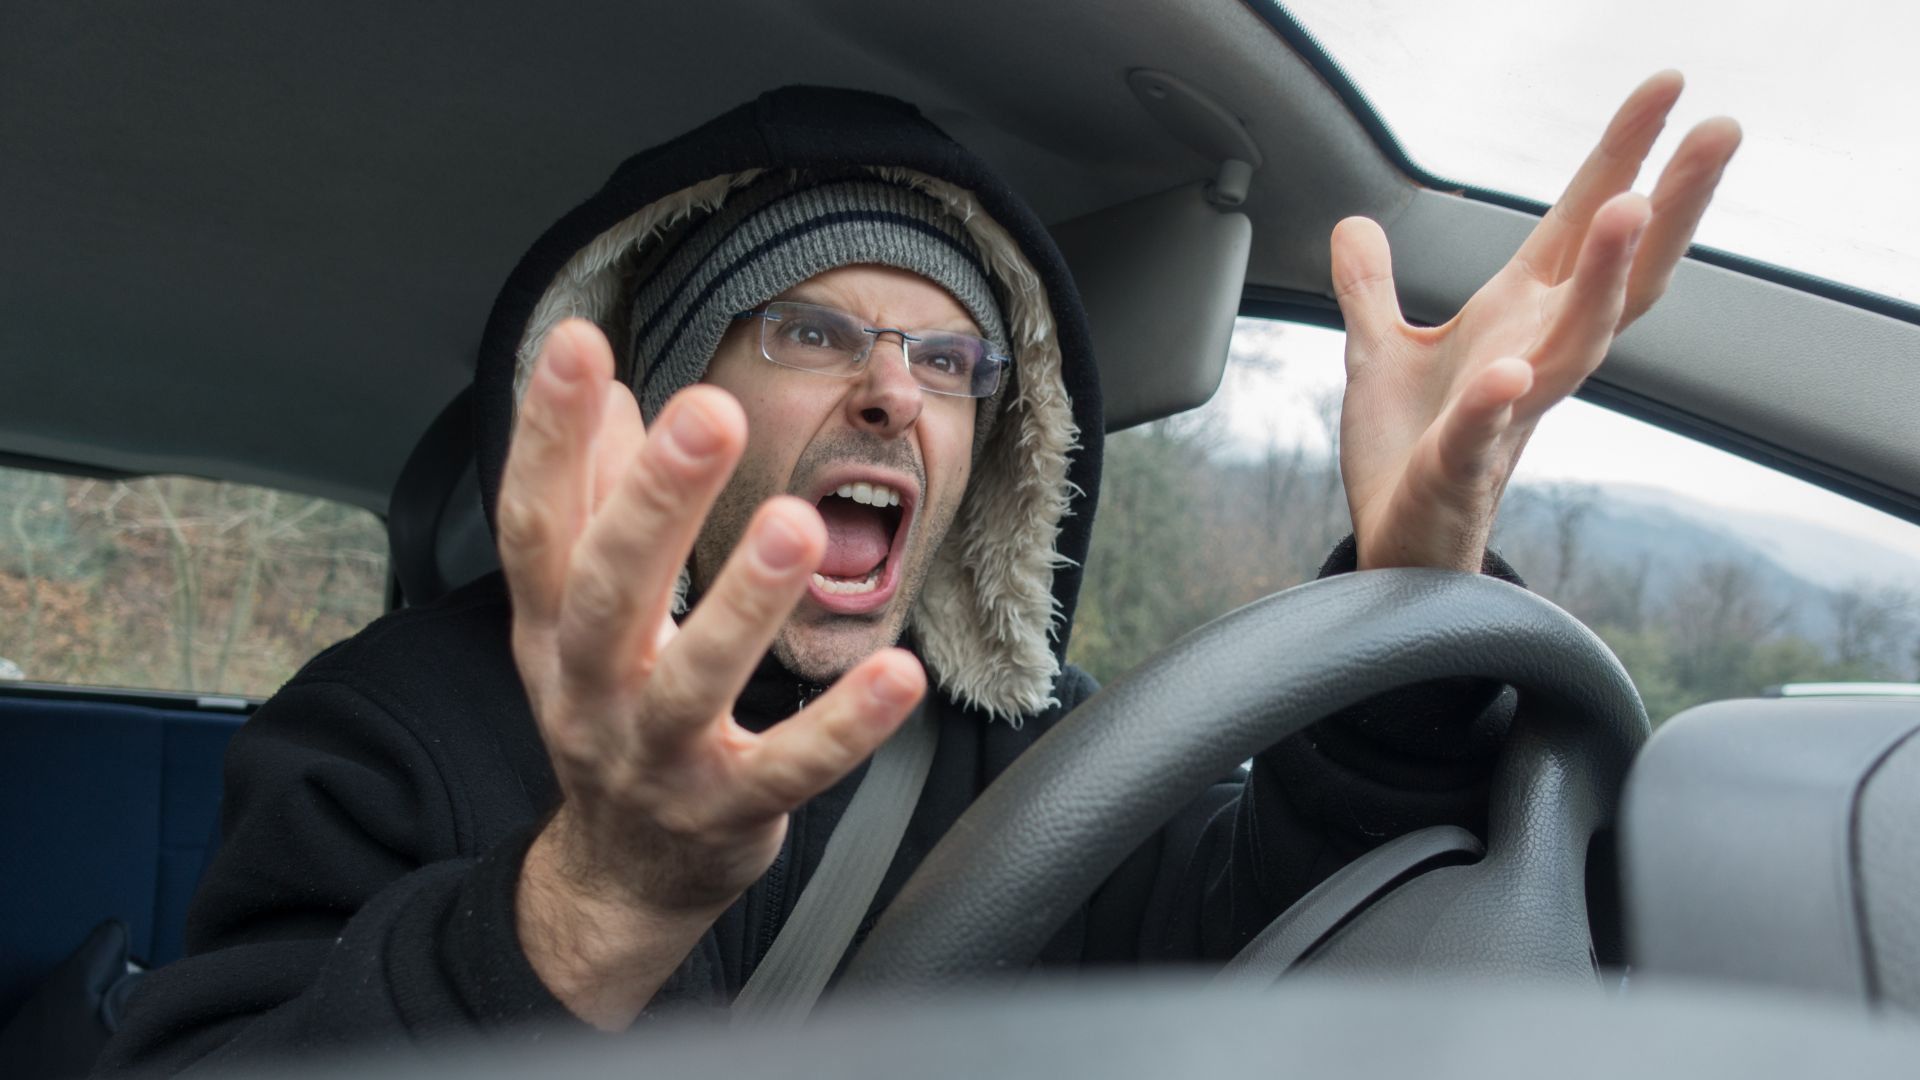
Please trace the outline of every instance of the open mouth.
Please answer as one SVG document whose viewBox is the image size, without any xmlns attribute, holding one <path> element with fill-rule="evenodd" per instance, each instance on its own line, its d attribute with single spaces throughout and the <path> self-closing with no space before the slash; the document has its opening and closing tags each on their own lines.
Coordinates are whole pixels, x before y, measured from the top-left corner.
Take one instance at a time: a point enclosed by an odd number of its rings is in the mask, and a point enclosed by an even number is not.
<svg viewBox="0 0 1920 1080">
<path fill-rule="evenodd" d="M 900 553 L 912 510 L 912 492 L 871 480 L 844 483 L 822 496 L 816 503 L 828 533 L 828 544 L 820 566 L 812 578 L 809 592 L 821 606 L 840 613 L 857 614 L 874 610 L 885 604 L 895 588 Z"/>
</svg>

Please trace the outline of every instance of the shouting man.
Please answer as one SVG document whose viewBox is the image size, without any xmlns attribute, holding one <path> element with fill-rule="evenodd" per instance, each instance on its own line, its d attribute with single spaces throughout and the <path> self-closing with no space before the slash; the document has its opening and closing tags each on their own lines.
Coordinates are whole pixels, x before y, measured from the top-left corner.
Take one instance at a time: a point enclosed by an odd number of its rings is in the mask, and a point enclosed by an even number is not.
<svg viewBox="0 0 1920 1080">
<path fill-rule="evenodd" d="M 984 785 L 1095 687 L 1063 660 L 1097 495 L 1102 424 L 1095 367 L 1073 283 L 1036 216 L 980 162 L 902 103 L 852 91 L 779 90 L 624 164 L 596 196 L 554 225 L 521 262 L 496 303 L 475 378 L 481 474 L 505 569 L 436 603 L 394 613 L 315 659 L 245 725 L 227 759 L 226 840 L 191 913 L 187 959 L 148 978 L 108 1062 L 162 1068 L 540 1022 L 616 1029 L 674 1003 L 726 1004 L 752 979 L 810 881 L 873 756 L 924 700 L 932 765 L 869 910 L 876 914 Z M 1445 326 L 1415 329 L 1400 319 L 1383 231 L 1357 218 L 1333 231 L 1333 287 L 1349 328 L 1341 462 L 1355 531 L 1326 570 L 1398 566 L 1504 570 L 1484 552 L 1499 499 L 1532 426 L 1602 361 L 1615 335 L 1662 293 L 1739 138 L 1731 121 L 1709 121 L 1690 133 L 1649 199 L 1628 191 L 1681 86 L 1670 72 L 1635 90 L 1569 188 L 1512 261 Z M 1371 843 L 1425 824 L 1475 821 L 1513 696 L 1496 686 L 1447 683 L 1399 689 L 1271 749 L 1140 849 L 1052 940 L 1045 962 L 1227 957 L 1309 887 Z"/>
</svg>

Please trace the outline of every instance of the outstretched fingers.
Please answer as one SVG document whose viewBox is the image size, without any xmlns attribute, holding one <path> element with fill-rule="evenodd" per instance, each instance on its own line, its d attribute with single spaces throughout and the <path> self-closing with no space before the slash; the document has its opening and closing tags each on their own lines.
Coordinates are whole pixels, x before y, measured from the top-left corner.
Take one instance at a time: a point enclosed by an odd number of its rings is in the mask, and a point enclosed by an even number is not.
<svg viewBox="0 0 1920 1080">
<path fill-rule="evenodd" d="M 704 726 L 728 711 L 807 587 L 808 579 L 824 555 L 827 539 L 825 526 L 815 508 L 792 496 L 779 496 L 761 506 L 719 574 L 659 660 L 647 690 L 656 729 L 649 734 L 670 739 Z"/>
<path fill-rule="evenodd" d="M 517 627 L 549 628 L 559 616 L 570 552 L 585 526 L 591 507 L 592 451 L 613 369 L 611 351 L 597 327 L 580 320 L 567 320 L 550 331 L 519 406 L 495 513 L 500 555 L 512 595 Z"/>
<path fill-rule="evenodd" d="M 600 427 L 593 445 L 592 509 L 597 512 L 638 457 L 647 437 L 637 402 L 631 390 L 624 383 L 614 382 L 604 397 Z"/>
<path fill-rule="evenodd" d="M 771 728 L 750 747 L 744 761 L 743 796 L 756 802 L 747 811 L 783 813 L 828 789 L 874 753 L 897 730 L 926 692 L 926 675 L 919 662 L 906 650 L 891 648 L 880 651 L 853 668 L 827 692 L 801 712 Z"/>
<path fill-rule="evenodd" d="M 1517 258 L 1549 286 L 1563 282 L 1574 270 L 1586 236 L 1599 210 L 1606 202 L 1631 187 L 1685 84 L 1680 72 L 1666 69 L 1648 78 L 1629 95 L 1563 193 L 1522 246 Z"/>
<path fill-rule="evenodd" d="M 704 520 L 743 452 L 746 441 L 746 418 L 730 394 L 713 387 L 696 385 L 675 396 L 593 518 L 575 549 L 569 569 L 557 643 L 562 677 L 576 699 L 624 698 L 641 687 L 648 675 L 671 601 L 674 583 Z"/>
<path fill-rule="evenodd" d="M 1743 135 L 1739 123 L 1728 117 L 1715 117 L 1697 124 L 1685 137 L 1659 178 L 1651 197 L 1652 218 L 1637 253 L 1629 277 L 1627 299 L 1619 326 L 1620 330 L 1646 312 L 1664 292 L 1681 258 L 1686 252 L 1730 160 L 1740 144 Z"/>
<path fill-rule="evenodd" d="M 1624 308 L 1629 270 L 1650 215 L 1646 197 L 1627 192 L 1610 200 L 1594 216 L 1572 277 L 1552 294 L 1547 330 L 1533 357 L 1536 383 L 1520 407 L 1526 418 L 1538 417 L 1554 404 L 1572 394 L 1605 357 L 1611 345 Z"/>
</svg>

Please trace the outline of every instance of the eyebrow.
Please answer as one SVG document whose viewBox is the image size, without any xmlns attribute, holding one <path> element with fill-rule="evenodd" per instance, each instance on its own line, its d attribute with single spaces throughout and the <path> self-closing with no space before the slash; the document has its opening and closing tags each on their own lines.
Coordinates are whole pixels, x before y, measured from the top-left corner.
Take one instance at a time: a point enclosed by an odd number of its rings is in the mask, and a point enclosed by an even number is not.
<svg viewBox="0 0 1920 1080">
<path fill-rule="evenodd" d="M 840 302 L 825 299 L 811 293 L 804 283 L 787 290 L 770 299 L 767 303 L 786 301 L 814 304 L 848 312 L 863 319 L 870 318 L 851 311 Z M 901 329 L 936 330 L 984 337 L 984 333 L 969 314 L 963 312 L 950 319 L 937 322 L 932 325 L 905 327 Z"/>
</svg>

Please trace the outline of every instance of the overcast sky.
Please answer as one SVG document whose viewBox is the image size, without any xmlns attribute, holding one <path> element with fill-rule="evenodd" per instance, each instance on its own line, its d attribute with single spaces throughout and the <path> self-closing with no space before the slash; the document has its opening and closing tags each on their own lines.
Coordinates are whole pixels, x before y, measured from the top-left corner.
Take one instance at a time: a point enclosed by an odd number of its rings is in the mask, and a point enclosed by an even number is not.
<svg viewBox="0 0 1920 1080">
<path fill-rule="evenodd" d="M 1685 130 L 1708 116 L 1725 113 L 1741 120 L 1746 138 L 1699 233 L 1699 241 L 1920 303 L 1920 4 L 1909 0 L 1651 0 L 1290 0 L 1285 4 L 1319 39 L 1375 105 L 1414 160 L 1442 176 L 1552 201 L 1629 89 L 1655 70 L 1678 67 L 1689 83 L 1641 181 L 1645 191 Z"/>
<path fill-rule="evenodd" d="M 1901 0 L 1829 0 L 1816 8 L 1774 0 L 1289 0 L 1288 5 L 1371 99 L 1415 161 L 1442 176 L 1552 201 L 1628 90 L 1656 69 L 1678 67 L 1689 84 L 1639 186 L 1646 191 L 1682 132 L 1700 119 L 1723 112 L 1740 118 L 1747 137 L 1699 233 L 1700 241 L 1920 303 L 1920 58 L 1920 4 Z M 1703 504 L 1776 512 L 1845 530 L 1920 556 L 1920 528 L 1692 441 L 1575 400 L 1550 413 L 1527 448 L 1519 479 L 1632 483 L 1664 488 Z M 1237 367 L 1212 407 L 1243 447 L 1317 440 L 1321 425 L 1310 402 L 1338 392 L 1343 380 L 1338 333 L 1286 326 L 1271 350 L 1282 359 L 1278 372 Z"/>
</svg>

